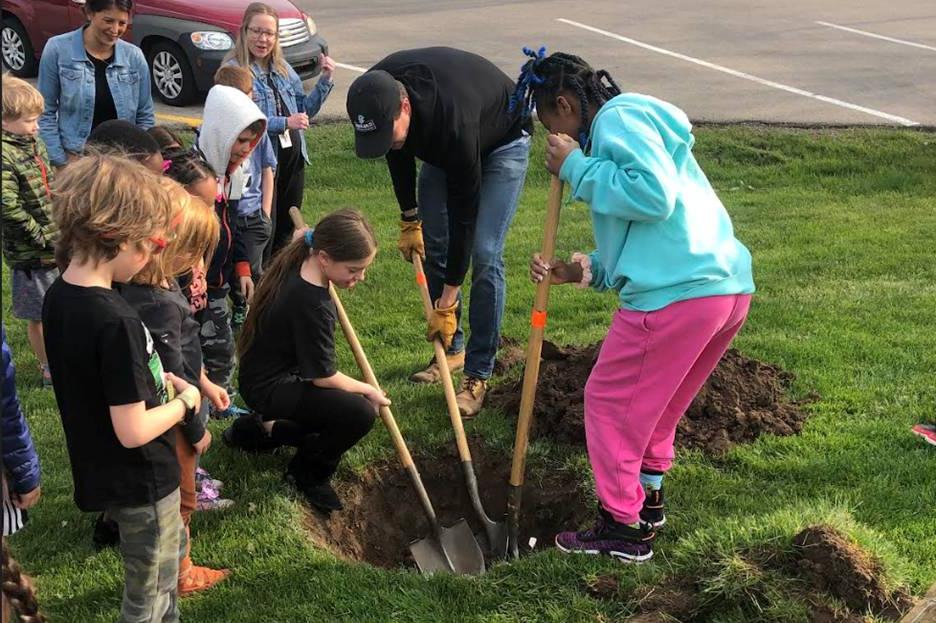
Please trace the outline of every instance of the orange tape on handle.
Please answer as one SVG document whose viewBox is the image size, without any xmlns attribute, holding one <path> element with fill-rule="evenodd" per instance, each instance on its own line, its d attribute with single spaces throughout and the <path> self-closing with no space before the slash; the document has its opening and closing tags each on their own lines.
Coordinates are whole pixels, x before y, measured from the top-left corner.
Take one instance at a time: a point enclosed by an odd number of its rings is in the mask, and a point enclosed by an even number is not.
<svg viewBox="0 0 936 623">
<path fill-rule="evenodd" d="M 545 328 L 547 321 L 547 311 L 538 311 L 534 310 L 531 315 L 531 326 L 534 328 Z"/>
<path fill-rule="evenodd" d="M 418 285 L 423 286 L 427 286 L 427 280 L 426 276 L 424 272 L 418 272 L 420 273 L 416 273 L 416 281 Z"/>
</svg>

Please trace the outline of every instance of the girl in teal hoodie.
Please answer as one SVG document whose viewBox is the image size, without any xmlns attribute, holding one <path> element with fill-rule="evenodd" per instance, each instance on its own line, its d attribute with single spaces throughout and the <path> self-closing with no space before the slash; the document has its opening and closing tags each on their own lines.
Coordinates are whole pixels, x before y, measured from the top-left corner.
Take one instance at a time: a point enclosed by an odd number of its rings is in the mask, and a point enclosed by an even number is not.
<svg viewBox="0 0 936 623">
<path fill-rule="evenodd" d="M 559 52 L 546 57 L 544 50 L 523 50 L 531 58 L 523 67 L 512 104 L 536 112 L 548 131 L 546 168 L 571 186 L 572 195 L 590 205 L 596 249 L 588 255 L 575 253 L 569 262 L 533 257 L 530 274 L 534 283 L 548 277 L 553 284 L 578 283 L 580 287 L 618 291 L 620 304 L 585 388 L 585 422 L 588 454 L 594 473 L 600 506 L 597 524 L 589 530 L 557 534 L 556 547 L 565 552 L 606 554 L 631 563 L 651 559 L 655 530 L 664 524 L 662 476 L 672 465 L 675 427 L 745 321 L 754 289 L 750 252 L 735 238 L 730 218 L 692 154 L 694 139 L 686 113 L 672 105 L 646 95 L 622 93 L 606 71 L 596 71 L 579 57 Z"/>
</svg>

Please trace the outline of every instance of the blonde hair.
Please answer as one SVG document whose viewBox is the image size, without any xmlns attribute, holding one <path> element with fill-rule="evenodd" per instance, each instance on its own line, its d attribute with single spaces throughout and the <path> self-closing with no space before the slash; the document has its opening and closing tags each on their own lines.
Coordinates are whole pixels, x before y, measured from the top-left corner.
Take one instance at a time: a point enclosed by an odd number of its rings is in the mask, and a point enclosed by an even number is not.
<svg viewBox="0 0 936 623">
<path fill-rule="evenodd" d="M 269 5 L 262 2 L 253 2 L 246 8 L 238 34 L 237 40 L 233 49 L 226 55 L 225 60 L 235 59 L 238 65 L 245 68 L 249 68 L 253 60 L 247 44 L 248 28 L 253 17 L 260 15 L 268 15 L 274 18 L 277 24 L 277 33 L 270 55 L 270 66 L 284 76 L 288 75 L 287 65 L 279 41 L 279 16 L 276 10 Z"/>
<path fill-rule="evenodd" d="M 188 193 L 182 185 L 164 176 L 159 181 L 169 195 L 173 207 L 169 231 L 167 235 L 168 244 L 161 253 L 152 255 L 149 263 L 134 276 L 132 282 L 140 284 L 158 286 L 168 279 L 174 278 L 190 271 L 200 260 L 211 256 L 219 241 L 220 225 L 213 209 L 207 206 L 201 199 Z"/>
<path fill-rule="evenodd" d="M 27 82 L 8 73 L 3 73 L 2 78 L 2 114 L 2 119 L 6 121 L 14 121 L 28 115 L 39 115 L 43 113 L 45 105 L 43 97 L 39 91 Z"/>
<path fill-rule="evenodd" d="M 63 269 L 73 259 L 83 263 L 113 260 L 119 254 L 121 244 L 128 242 L 139 245 L 148 238 L 168 228 L 171 218 L 172 202 L 168 193 L 155 174 L 138 162 L 112 154 L 93 152 L 66 166 L 56 177 L 52 189 L 53 216 L 60 233 L 56 246 L 56 260 Z"/>
<path fill-rule="evenodd" d="M 239 90 L 247 94 L 253 92 L 253 76 L 250 70 L 245 67 L 237 65 L 222 65 L 214 75 L 214 84 L 219 85 L 228 86 Z"/>
</svg>

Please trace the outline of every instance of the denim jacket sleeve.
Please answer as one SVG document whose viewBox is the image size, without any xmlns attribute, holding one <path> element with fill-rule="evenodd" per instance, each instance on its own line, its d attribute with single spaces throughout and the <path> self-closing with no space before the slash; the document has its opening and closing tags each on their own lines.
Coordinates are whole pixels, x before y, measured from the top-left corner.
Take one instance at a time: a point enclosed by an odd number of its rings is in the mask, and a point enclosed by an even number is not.
<svg viewBox="0 0 936 623">
<path fill-rule="evenodd" d="M 152 94 L 151 78 L 148 65 L 142 51 L 138 48 L 134 48 L 133 53 L 134 69 L 140 73 L 141 78 L 139 86 L 139 102 L 136 114 L 135 124 L 142 129 L 149 129 L 155 125 L 154 104 Z"/>
<path fill-rule="evenodd" d="M 40 134 L 42 140 L 45 144 L 48 152 L 50 161 L 53 165 L 60 166 L 67 163 L 67 159 L 59 131 L 58 120 L 58 110 L 60 95 L 59 68 L 59 56 L 61 52 L 56 42 L 50 42 L 44 49 L 40 60 L 38 80 L 38 89 L 41 93 L 45 103 L 43 112 L 39 120 Z"/>
<path fill-rule="evenodd" d="M 289 74 L 291 91 L 296 99 L 297 108 L 300 112 L 304 112 L 311 118 L 317 115 L 334 86 L 334 83 L 329 79 L 321 77 L 307 96 L 304 92 L 302 81 L 296 72 L 289 66 Z"/>
</svg>

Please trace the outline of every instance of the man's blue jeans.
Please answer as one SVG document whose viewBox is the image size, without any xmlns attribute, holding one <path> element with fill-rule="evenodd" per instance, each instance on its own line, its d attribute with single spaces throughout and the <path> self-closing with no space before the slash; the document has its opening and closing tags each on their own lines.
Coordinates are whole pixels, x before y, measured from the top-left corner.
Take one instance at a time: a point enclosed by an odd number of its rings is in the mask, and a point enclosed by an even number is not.
<svg viewBox="0 0 936 623">
<path fill-rule="evenodd" d="M 506 288 L 503 253 L 507 231 L 516 211 L 525 181 L 531 138 L 525 136 L 495 150 L 483 159 L 480 203 L 471 252 L 471 285 L 468 318 L 470 332 L 466 350 L 461 322 L 461 305 L 458 314 L 459 326 L 448 353 L 466 351 L 465 375 L 486 380 L 492 375 L 505 302 Z M 448 230 L 446 172 L 423 162 L 418 181 L 418 202 L 426 254 L 425 268 L 431 297 L 434 301 L 441 296 L 444 284 L 448 243 Z"/>
</svg>

